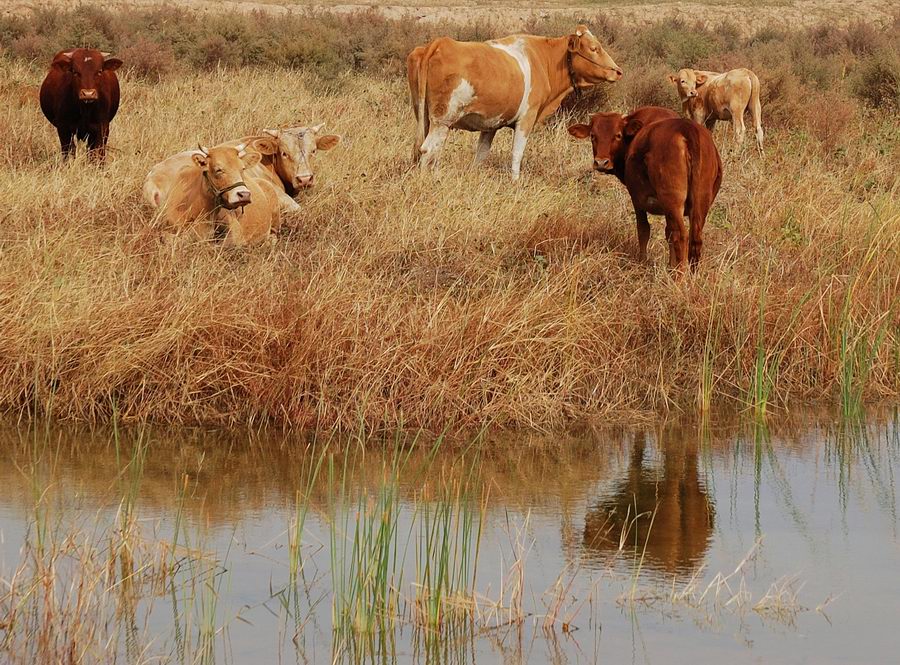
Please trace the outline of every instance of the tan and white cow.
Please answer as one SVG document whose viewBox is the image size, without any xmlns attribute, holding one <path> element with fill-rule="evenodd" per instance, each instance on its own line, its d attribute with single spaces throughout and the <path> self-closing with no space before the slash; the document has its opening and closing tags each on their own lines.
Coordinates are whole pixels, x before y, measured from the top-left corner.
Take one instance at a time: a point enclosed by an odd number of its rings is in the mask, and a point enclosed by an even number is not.
<svg viewBox="0 0 900 665">
<path fill-rule="evenodd" d="M 272 154 L 275 141 L 271 138 L 259 139 L 249 146 L 233 146 L 221 145 L 209 149 L 199 148 L 192 152 L 189 164 L 161 162 L 155 169 L 169 184 L 165 197 L 159 207 L 159 215 L 170 231 L 176 234 L 187 232 L 202 240 L 213 240 L 220 228 L 224 233 L 224 245 L 229 246 L 241 246 L 260 243 L 270 237 L 270 232 L 280 224 L 281 205 L 279 199 L 279 189 L 266 178 L 252 175 L 250 171 L 261 162 L 262 154 Z"/>
<path fill-rule="evenodd" d="M 423 169 L 436 164 L 441 148 L 451 129 L 480 132 L 474 161 L 479 164 L 486 158 L 497 130 L 506 126 L 515 130 L 512 154 L 512 174 L 514 179 L 519 178 L 524 150 L 530 133 L 535 125 L 556 111 L 568 93 L 604 82 L 616 82 L 623 73 L 586 26 L 578 25 L 571 35 L 555 38 L 527 35 L 515 35 L 486 42 L 461 42 L 445 37 L 414 49 L 407 58 L 407 71 L 413 109 L 417 120 L 417 134 L 413 157 Z"/>
<path fill-rule="evenodd" d="M 763 150 L 763 131 L 761 123 L 760 86 L 758 78 L 751 70 L 744 68 L 735 69 L 722 73 L 685 68 L 668 77 L 676 87 L 682 104 L 684 116 L 697 122 L 712 130 L 717 121 L 731 121 L 737 143 L 742 144 L 745 130 L 744 113 L 749 109 L 759 151 Z"/>
<path fill-rule="evenodd" d="M 332 134 L 322 135 L 323 123 L 312 126 L 302 126 L 279 129 L 266 129 L 259 135 L 245 137 L 226 142 L 220 145 L 234 147 L 251 145 L 264 138 L 274 139 L 274 149 L 270 152 L 261 154 L 261 162 L 250 170 L 250 175 L 267 179 L 275 186 L 284 212 L 299 211 L 299 206 L 293 198 L 302 190 L 313 187 L 315 177 L 313 167 L 317 151 L 329 151 L 341 141 L 341 136 Z M 177 173 L 180 168 L 190 165 L 196 150 L 186 150 L 170 157 L 156 165 L 147 176 L 143 188 L 144 197 L 152 207 L 157 208 L 163 204 L 172 185 L 172 174 Z"/>
</svg>

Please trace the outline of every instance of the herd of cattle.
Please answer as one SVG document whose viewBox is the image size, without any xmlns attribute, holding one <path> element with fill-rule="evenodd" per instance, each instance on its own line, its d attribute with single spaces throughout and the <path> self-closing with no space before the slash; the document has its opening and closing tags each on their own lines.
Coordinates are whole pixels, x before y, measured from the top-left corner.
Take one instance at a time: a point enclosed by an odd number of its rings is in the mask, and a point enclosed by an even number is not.
<svg viewBox="0 0 900 665">
<path fill-rule="evenodd" d="M 557 38 L 517 35 L 486 42 L 461 42 L 445 37 L 414 49 L 406 60 L 412 106 L 417 123 L 413 160 L 423 169 L 436 167 L 441 148 L 452 128 L 479 133 L 474 162 L 481 163 L 488 155 L 497 129 L 513 128 L 512 177 L 518 179 L 527 140 L 535 125 L 554 113 L 569 94 L 606 82 L 617 82 L 624 74 L 585 25 L 580 25 L 569 35 Z M 758 79 L 749 69 L 738 69 L 723 73 L 684 69 L 669 77 L 679 93 L 684 117 L 662 107 L 643 107 L 626 114 L 596 113 L 587 124 L 573 124 L 568 130 L 575 138 L 592 140 L 595 171 L 615 175 L 628 189 L 636 215 L 640 260 L 645 260 L 650 230 L 647 214 L 665 215 L 670 267 L 696 266 L 701 254 L 703 225 L 722 181 L 722 163 L 709 129 L 719 120 L 731 120 L 737 142 L 743 141 L 745 110 L 750 112 L 758 148 L 763 148 Z M 273 129 L 211 147 L 183 151 L 152 167 L 143 188 L 145 198 L 172 232 L 186 231 L 206 240 L 221 238 L 226 245 L 251 245 L 265 240 L 280 227 L 282 213 L 300 209 L 293 197 L 313 184 L 312 161 L 318 150 L 329 150 L 341 141 L 338 135 L 323 134 L 321 125 Z M 39 91 L 43 114 L 56 127 L 64 157 L 74 153 L 76 139 L 86 141 L 92 157 L 104 160 L 110 125 L 119 107 L 119 83 L 115 73 L 122 61 L 98 50 L 79 48 L 57 53 Z"/>
</svg>

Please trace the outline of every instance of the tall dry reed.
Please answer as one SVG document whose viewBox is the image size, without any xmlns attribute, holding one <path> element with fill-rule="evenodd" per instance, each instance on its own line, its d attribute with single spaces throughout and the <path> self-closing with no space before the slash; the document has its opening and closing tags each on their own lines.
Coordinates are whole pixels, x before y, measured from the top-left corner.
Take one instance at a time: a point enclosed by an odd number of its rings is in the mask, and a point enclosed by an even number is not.
<svg viewBox="0 0 900 665">
<path fill-rule="evenodd" d="M 702 404 L 776 408 L 789 400 L 894 399 L 900 394 L 900 209 L 900 139 L 895 118 L 848 100 L 853 113 L 820 137 L 806 116 L 789 114 L 803 89 L 791 73 L 772 69 L 763 117 L 768 131 L 766 157 L 735 151 L 724 128 L 716 134 L 725 162 L 725 183 L 707 223 L 704 259 L 698 274 L 677 280 L 663 267 L 664 245 L 659 221 L 653 221 L 652 266 L 637 265 L 631 204 L 618 182 L 589 175 L 589 149 L 568 139 L 565 117 L 537 131 L 528 146 L 522 183 L 508 180 L 509 136 L 501 136 L 485 169 L 471 169 L 473 136 L 459 132 L 450 139 L 438 177 L 409 171 L 408 154 L 414 131 L 404 80 L 366 74 L 318 75 L 262 67 L 185 71 L 151 82 L 124 72 L 122 109 L 112 128 L 110 163 L 101 169 L 82 160 L 60 164 L 54 132 L 20 86 L 39 83 L 43 67 L 0 58 L 0 176 L 0 409 L 101 422 L 116 413 L 125 420 L 224 423 L 272 421 L 298 427 L 390 428 L 492 425 L 552 428 L 580 419 L 645 417 Z M 339 148 L 320 158 L 317 184 L 274 247 L 236 252 L 188 242 L 164 245 L 139 192 L 144 177 L 154 162 L 199 142 L 212 144 L 272 125 L 323 121 L 346 138 Z M 624 81 L 603 107 L 623 109 L 640 101 Z"/>
</svg>

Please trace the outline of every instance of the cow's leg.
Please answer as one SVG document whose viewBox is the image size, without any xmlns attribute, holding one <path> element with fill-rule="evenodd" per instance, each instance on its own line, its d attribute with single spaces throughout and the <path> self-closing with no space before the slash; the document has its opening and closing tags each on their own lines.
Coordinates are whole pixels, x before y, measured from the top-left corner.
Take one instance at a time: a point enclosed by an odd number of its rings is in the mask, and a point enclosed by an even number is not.
<svg viewBox="0 0 900 665">
<path fill-rule="evenodd" d="M 91 127 L 87 133 L 87 144 L 89 151 L 88 156 L 101 162 L 105 161 L 106 153 L 106 144 L 108 137 L 109 127 L 107 123 L 103 123 L 98 126 Z"/>
<path fill-rule="evenodd" d="M 292 198 L 282 191 L 276 189 L 276 195 L 280 209 L 285 212 L 291 213 L 292 212 L 298 212 L 301 210 L 301 206 Z"/>
<path fill-rule="evenodd" d="M 635 210 L 638 241 L 638 260 L 643 263 L 647 261 L 647 246 L 650 238 L 651 230 L 646 211 L 641 211 Z"/>
<path fill-rule="evenodd" d="M 67 127 L 65 128 L 57 128 L 57 132 L 60 141 L 62 157 L 66 158 L 72 156 L 75 150 L 75 142 L 74 131 Z"/>
<path fill-rule="evenodd" d="M 692 272 L 696 270 L 701 257 L 703 244 L 702 236 L 703 228 L 705 221 L 706 211 L 699 206 L 694 206 L 691 211 L 689 217 L 690 221 L 689 238 L 690 242 L 689 249 L 689 261 Z"/>
<path fill-rule="evenodd" d="M 684 223 L 683 215 L 679 212 L 666 213 L 666 231 L 669 242 L 669 268 L 674 269 L 682 267 L 687 258 L 687 244 L 688 240 Z"/>
<path fill-rule="evenodd" d="M 496 130 L 480 132 L 475 154 L 474 163 L 477 165 L 482 163 L 488 156 L 490 152 L 492 143 L 496 134 Z"/>
<path fill-rule="evenodd" d="M 528 138 L 534 124 L 534 118 L 526 117 L 517 122 L 515 126 L 512 153 L 512 163 L 511 168 L 513 180 L 517 180 L 520 176 L 521 164 Z"/>
<path fill-rule="evenodd" d="M 449 134 L 449 127 L 442 124 L 434 123 L 431 127 L 426 139 L 420 148 L 419 167 L 424 170 L 429 167 L 436 168 L 440 152 L 444 142 Z"/>
<path fill-rule="evenodd" d="M 738 146 L 742 146 L 745 132 L 745 126 L 743 116 L 743 109 L 731 108 L 735 139 Z"/>
</svg>

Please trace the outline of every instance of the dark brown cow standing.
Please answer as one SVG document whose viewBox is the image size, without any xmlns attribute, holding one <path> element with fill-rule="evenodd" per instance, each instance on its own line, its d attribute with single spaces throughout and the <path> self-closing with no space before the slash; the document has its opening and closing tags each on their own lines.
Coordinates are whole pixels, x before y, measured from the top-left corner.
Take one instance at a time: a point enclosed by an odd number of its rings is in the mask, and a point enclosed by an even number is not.
<svg viewBox="0 0 900 665">
<path fill-rule="evenodd" d="M 75 152 L 75 139 L 86 140 L 91 154 L 101 159 L 105 158 L 110 123 L 118 110 L 120 95 L 119 84 L 115 71 L 122 65 L 122 61 L 98 50 L 78 48 L 59 52 L 54 58 L 40 89 L 40 104 L 44 115 L 57 129 L 63 156 L 68 157 Z"/>
<path fill-rule="evenodd" d="M 640 261 L 646 261 L 646 246 L 651 234 L 647 214 L 665 215 L 666 219 L 665 234 L 670 247 L 669 267 L 680 269 L 689 258 L 692 269 L 696 268 L 702 253 L 702 232 L 708 212 L 720 188 L 722 177 L 722 163 L 711 134 L 706 128 L 691 121 L 679 118 L 671 111 L 657 107 L 643 107 L 626 116 L 614 113 L 602 113 L 592 116 L 590 125 L 577 124 L 569 127 L 569 132 L 578 139 L 592 138 L 595 170 L 615 175 L 628 189 L 636 215 Z M 684 216 L 690 220 L 690 232 L 686 233 Z"/>
</svg>

